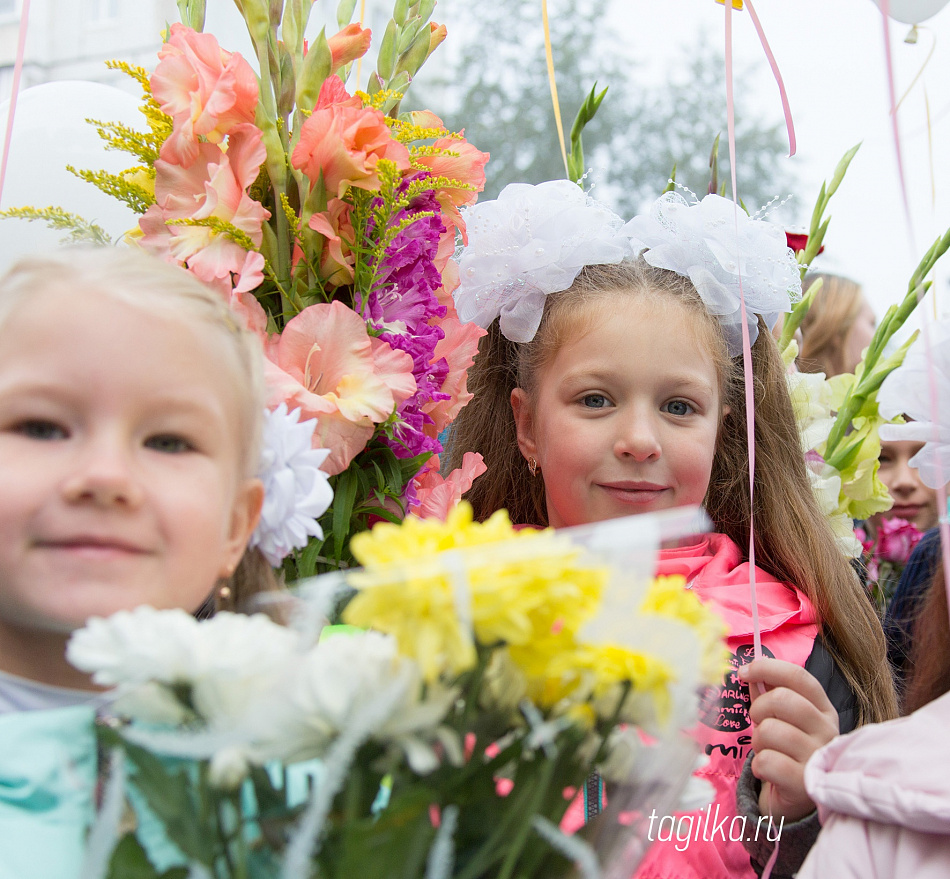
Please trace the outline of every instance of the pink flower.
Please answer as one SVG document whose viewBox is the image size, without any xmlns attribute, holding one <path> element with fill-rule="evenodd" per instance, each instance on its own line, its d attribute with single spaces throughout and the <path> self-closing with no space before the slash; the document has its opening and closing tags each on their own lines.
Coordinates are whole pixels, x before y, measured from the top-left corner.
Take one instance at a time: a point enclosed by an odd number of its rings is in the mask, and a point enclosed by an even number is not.
<svg viewBox="0 0 950 879">
<path fill-rule="evenodd" d="M 450 395 L 450 399 L 433 402 L 424 407 L 423 411 L 433 419 L 434 425 L 427 425 L 427 432 L 431 430 L 433 435 L 437 435 L 453 420 L 461 409 L 471 400 L 473 395 L 467 391 L 467 370 L 472 365 L 478 350 L 478 341 L 487 332 L 473 323 L 461 323 L 457 319 L 446 317 L 439 325 L 445 335 L 435 346 L 433 357 L 433 363 L 444 357 L 450 369 L 439 390 Z"/>
<path fill-rule="evenodd" d="M 230 224 L 245 233 L 257 247 L 262 242 L 262 224 L 271 215 L 262 205 L 247 194 L 246 189 L 253 183 L 266 156 L 260 130 L 247 123 L 234 128 L 229 136 L 227 152 L 214 144 L 204 143 L 197 145 L 196 160 L 187 167 L 161 160 L 156 161 L 155 204 L 140 218 L 140 226 L 144 234 L 141 243 L 144 248 L 178 264 L 185 264 L 198 277 L 207 283 L 232 289 L 231 272 L 241 275 L 240 285 L 244 289 L 253 289 L 262 279 L 263 259 L 249 259 L 249 252 L 236 242 L 207 226 L 174 225 L 176 220 L 214 218 Z"/>
<path fill-rule="evenodd" d="M 477 194 L 483 190 L 485 185 L 485 166 L 489 159 L 489 153 L 480 151 L 462 137 L 446 137 L 436 139 L 431 146 L 452 155 L 419 155 L 416 161 L 427 168 L 436 176 L 445 177 L 473 187 L 472 189 L 453 187 L 436 190 L 440 202 L 446 201 L 453 205 L 458 206 L 474 203 L 477 199 Z M 442 127 L 438 117 L 433 117 L 438 123 L 438 127 Z"/>
<path fill-rule="evenodd" d="M 331 53 L 331 74 L 335 74 L 342 67 L 361 57 L 368 51 L 371 41 L 371 30 L 362 28 L 358 23 L 352 23 L 327 40 Z"/>
<path fill-rule="evenodd" d="M 435 470 L 427 469 L 417 476 L 415 482 L 419 506 L 412 510 L 413 514 L 420 518 L 437 518 L 445 522 L 449 513 L 461 499 L 462 495 L 470 489 L 475 478 L 485 472 L 487 468 L 480 454 L 468 452 L 463 457 L 462 467 L 452 472 L 448 477 L 444 478 Z"/>
<path fill-rule="evenodd" d="M 332 450 L 322 469 L 330 475 L 343 471 L 372 437 L 376 424 L 384 422 L 395 410 L 396 406 L 417 391 L 411 357 L 368 335 L 362 318 L 339 301 L 310 306 L 288 322 L 281 334 L 270 339 L 267 348 L 267 378 L 270 391 L 270 407 L 286 400 L 289 408 L 302 408 L 301 419 L 316 418 L 318 423 L 312 440 L 315 448 L 328 448 Z"/>
<path fill-rule="evenodd" d="M 327 194 L 343 197 L 349 186 L 371 190 L 379 189 L 378 162 L 382 159 L 393 161 L 402 172 L 411 168 L 408 149 L 392 137 L 383 114 L 376 109 L 354 106 L 350 97 L 326 105 L 324 91 L 339 95 L 338 77 L 329 77 L 322 87 L 317 107 L 301 127 L 300 139 L 291 156 L 292 165 L 306 174 L 312 185 L 322 176 Z"/>
<path fill-rule="evenodd" d="M 150 80 L 152 92 L 164 112 L 173 118 L 174 130 L 161 149 L 161 159 L 188 166 L 198 157 L 199 136 L 213 143 L 219 143 L 237 124 L 254 122 L 258 98 L 258 80 L 253 70 L 240 54 L 222 50 L 213 35 L 197 32 L 177 22 L 171 26 L 170 37 L 159 53 L 159 62 Z"/>
<path fill-rule="evenodd" d="M 911 523 L 900 518 L 895 517 L 890 519 L 883 519 L 878 526 L 877 556 L 882 560 L 898 564 L 906 564 L 912 551 L 922 537 L 922 533 Z"/>
<path fill-rule="evenodd" d="M 351 206 L 339 198 L 329 198 L 326 210 L 312 215 L 309 222 L 310 227 L 325 237 L 325 241 L 320 254 L 320 276 L 328 286 L 342 286 L 353 282 L 355 257 L 351 249 L 356 238 L 351 219 Z"/>
</svg>

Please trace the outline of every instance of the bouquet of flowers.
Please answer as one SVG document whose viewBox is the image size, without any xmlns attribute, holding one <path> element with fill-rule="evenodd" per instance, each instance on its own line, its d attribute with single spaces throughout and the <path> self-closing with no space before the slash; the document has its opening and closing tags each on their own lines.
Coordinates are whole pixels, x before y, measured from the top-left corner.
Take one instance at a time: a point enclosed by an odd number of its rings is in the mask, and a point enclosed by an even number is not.
<svg viewBox="0 0 950 879">
<path fill-rule="evenodd" d="M 265 347 L 270 409 L 282 403 L 302 421 L 314 420 L 312 446 L 329 450 L 321 467 L 330 477 L 335 499 L 314 528 L 299 530 L 285 563 L 290 579 L 350 564 L 349 537 L 379 520 L 399 521 L 408 511 L 441 516 L 484 468 L 476 454 L 447 481 L 438 474 L 439 435 L 470 398 L 465 380 L 483 330 L 456 318 L 451 293 L 458 281 L 452 257 L 465 229 L 459 207 L 474 202 L 483 185 L 486 156 L 428 111 L 399 114 L 400 102 L 413 76 L 445 36 L 445 27 L 429 21 L 435 0 L 397 0 L 365 92 L 347 86 L 352 67 L 370 49 L 371 31 L 351 22 L 356 0 L 340 0 L 337 34 L 304 40 L 312 0 L 236 0 L 255 48 L 257 68 L 202 31 L 206 0 L 178 0 L 184 23 L 171 24 L 152 74 L 119 61 L 109 63 L 141 83 L 146 131 L 92 119 L 109 147 L 130 153 L 135 163 L 121 174 L 70 169 L 142 215 L 127 241 L 184 267 L 219 290 Z M 80 237 L 104 238 L 103 230 L 54 208 L 17 208 L 4 213 L 72 227 Z"/>
<path fill-rule="evenodd" d="M 869 534 L 866 528 L 861 526 L 855 528 L 855 534 L 862 546 L 862 561 L 866 567 L 868 578 L 868 587 L 882 615 L 894 593 L 902 572 L 908 561 L 913 550 L 923 536 L 921 531 L 912 523 L 897 517 L 880 520 L 873 535 Z"/>
<path fill-rule="evenodd" d="M 682 577 L 651 579 L 655 516 L 560 531 L 515 531 L 503 511 L 478 524 L 464 502 L 443 522 L 410 517 L 400 525 L 383 523 L 353 538 L 353 552 L 366 567 L 316 578 L 302 593 L 294 627 L 280 626 L 266 617 L 222 614 L 200 622 L 184 613 L 143 608 L 88 622 L 70 641 L 68 658 L 104 686 L 115 687 L 114 712 L 122 720 L 102 728 L 103 743 L 115 756 L 88 859 L 104 876 L 153 876 L 173 868 L 191 876 L 360 879 L 566 876 L 573 861 L 589 872 L 598 859 L 588 844 L 557 829 L 574 792 L 596 768 L 611 782 L 649 778 L 650 758 L 696 720 L 698 690 L 721 677 L 724 667 L 723 624 L 684 587 Z M 676 788 L 691 772 L 696 752 L 688 747 L 675 768 L 665 765 L 649 786 L 650 806 L 674 807 Z M 340 587 L 350 596 L 342 617 L 350 626 L 319 637 L 314 622 Z M 139 814 L 138 829 L 120 837 L 120 804 L 127 797 Z M 644 830 L 628 811 L 621 829 L 628 835 Z"/>
<path fill-rule="evenodd" d="M 926 280 L 936 263 L 950 247 L 950 229 L 927 250 L 910 279 L 906 295 L 900 303 L 890 307 L 875 332 L 869 346 L 853 374 L 842 374 L 828 379 L 822 374 L 791 373 L 788 377 L 789 389 L 799 426 L 813 489 L 844 551 L 855 559 L 869 550 L 854 533 L 853 522 L 890 509 L 894 501 L 877 475 L 881 450 L 879 428 L 888 422 L 878 411 L 877 394 L 885 378 L 901 364 L 917 335 L 916 331 L 895 352 L 885 355 L 885 349 L 933 283 Z M 819 253 L 828 224 L 823 212 L 839 186 L 858 147 L 845 154 L 830 181 L 822 186 L 812 217 L 809 235 L 799 242 L 801 248 L 797 254 L 803 278 L 811 260 Z M 779 344 L 788 365 L 798 355 L 793 333 L 799 328 L 820 286 L 819 280 L 805 294 L 785 322 Z"/>
</svg>

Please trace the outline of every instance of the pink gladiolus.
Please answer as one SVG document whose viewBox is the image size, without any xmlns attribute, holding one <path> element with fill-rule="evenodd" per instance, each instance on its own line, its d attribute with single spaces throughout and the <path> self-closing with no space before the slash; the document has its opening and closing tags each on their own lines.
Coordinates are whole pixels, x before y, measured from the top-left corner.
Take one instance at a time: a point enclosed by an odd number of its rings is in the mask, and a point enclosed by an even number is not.
<svg viewBox="0 0 950 879">
<path fill-rule="evenodd" d="M 452 472 L 448 477 L 444 478 L 436 471 L 427 468 L 416 479 L 416 489 L 419 506 L 412 510 L 413 514 L 420 518 L 437 518 L 445 522 L 450 511 L 458 504 L 463 494 L 470 489 L 475 478 L 487 471 L 481 454 L 468 452 L 463 457 L 462 467 Z"/>
<path fill-rule="evenodd" d="M 247 290 L 261 282 L 262 261 L 248 262 L 248 252 L 237 243 L 207 226 L 174 225 L 176 220 L 215 218 L 228 223 L 245 233 L 257 247 L 262 242 L 262 224 L 271 214 L 245 190 L 253 183 L 266 156 L 259 129 L 249 123 L 234 127 L 229 137 L 227 152 L 210 143 L 199 144 L 196 159 L 188 168 L 157 159 L 155 190 L 156 202 L 140 220 L 143 247 L 179 264 L 186 264 L 197 277 L 210 284 L 226 283 L 228 291 L 232 285 L 231 272 L 240 274 L 242 287 Z"/>
<path fill-rule="evenodd" d="M 254 71 L 239 53 L 229 53 L 222 49 L 213 35 L 197 32 L 177 22 L 171 26 L 170 37 L 159 53 L 159 62 L 150 80 L 152 92 L 164 112 L 174 119 L 173 132 L 161 149 L 161 158 L 166 161 L 187 166 L 198 157 L 199 136 L 218 144 L 237 124 L 254 122 L 258 98 L 258 82 Z"/>
<path fill-rule="evenodd" d="M 313 214 L 308 226 L 324 236 L 325 240 L 320 256 L 320 276 L 327 285 L 340 286 L 353 282 L 355 257 L 352 251 L 352 246 L 356 236 L 351 220 L 351 206 L 339 198 L 330 198 L 326 211 Z"/>
<path fill-rule="evenodd" d="M 413 394 L 416 388 L 411 357 L 368 335 L 362 318 L 339 301 L 311 306 L 289 321 L 281 334 L 270 339 L 267 348 L 267 376 L 271 406 L 285 400 L 289 407 L 302 409 L 302 418 L 316 418 L 318 423 L 313 440 L 314 447 L 332 449 L 322 468 L 331 475 L 341 472 L 365 446 L 373 434 L 376 424 L 384 422 L 394 411 L 397 405 Z"/>
<path fill-rule="evenodd" d="M 486 182 L 485 167 L 490 154 L 479 150 L 463 138 L 443 137 L 434 141 L 432 146 L 454 155 L 422 155 L 417 157 L 417 162 L 430 170 L 434 175 L 456 180 L 473 188 L 449 188 L 436 190 L 441 203 L 445 197 L 452 205 L 459 206 L 474 203 L 477 199 L 477 193 L 483 190 Z"/>
<path fill-rule="evenodd" d="M 472 365 L 478 350 L 478 341 L 487 332 L 473 323 L 460 323 L 457 319 L 446 318 L 441 321 L 440 326 L 445 335 L 435 346 L 433 357 L 433 363 L 443 357 L 448 362 L 449 370 L 440 390 L 450 395 L 450 399 L 433 402 L 424 407 L 423 411 L 433 419 L 434 424 L 426 427 L 428 433 L 431 429 L 433 437 L 442 431 L 456 416 L 461 409 L 471 400 L 473 395 L 467 390 L 467 370 Z"/>
<path fill-rule="evenodd" d="M 354 106 L 351 98 L 325 105 L 323 90 L 329 88 L 339 92 L 339 88 L 331 83 L 337 77 L 330 77 L 324 84 L 317 107 L 301 128 L 300 139 L 291 156 L 292 165 L 306 174 L 312 185 L 322 176 L 327 194 L 343 197 L 349 186 L 371 190 L 378 189 L 380 185 L 377 168 L 380 159 L 392 160 L 402 172 L 411 168 L 408 149 L 392 137 L 383 114 L 375 109 Z"/>
<path fill-rule="evenodd" d="M 900 518 L 895 517 L 890 519 L 884 519 L 879 523 L 878 534 L 877 554 L 881 560 L 885 560 L 898 564 L 906 564 L 912 551 L 922 537 L 922 533 L 911 523 Z"/>
<path fill-rule="evenodd" d="M 361 57 L 368 51 L 371 41 L 371 29 L 362 29 L 359 23 L 352 23 L 327 40 L 331 53 L 332 59 L 330 72 L 334 74 L 342 67 Z"/>
</svg>

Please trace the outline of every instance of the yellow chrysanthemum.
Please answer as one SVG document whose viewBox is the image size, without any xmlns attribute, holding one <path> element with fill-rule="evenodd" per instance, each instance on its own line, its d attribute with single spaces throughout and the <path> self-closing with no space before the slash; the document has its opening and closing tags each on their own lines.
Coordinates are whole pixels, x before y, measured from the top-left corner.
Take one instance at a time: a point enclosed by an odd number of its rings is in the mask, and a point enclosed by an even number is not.
<svg viewBox="0 0 950 879">
<path fill-rule="evenodd" d="M 580 560 L 580 550 L 552 531 L 514 530 L 505 511 L 500 511 L 483 523 L 474 522 L 470 505 L 461 502 L 445 521 L 409 518 L 398 526 L 385 523 L 354 537 L 350 547 L 365 571 L 353 575 L 349 582 L 359 590 L 344 612 L 345 622 L 393 634 L 403 654 L 417 659 L 428 681 L 445 674 L 453 677 L 473 667 L 476 661 L 475 641 L 484 645 L 504 643 L 517 649 L 511 657 L 527 677 L 529 690 L 534 690 L 535 670 L 546 668 L 548 660 L 597 608 L 607 569 L 592 569 Z M 435 557 L 454 549 L 457 553 Z"/>
<path fill-rule="evenodd" d="M 701 603 L 695 594 L 685 588 L 685 578 L 679 575 L 655 577 L 640 608 L 642 613 L 659 615 L 683 622 L 693 630 L 701 644 L 701 667 L 698 673 L 702 682 L 709 684 L 715 683 L 722 675 L 727 665 L 729 654 L 723 641 L 729 631 L 722 619 Z"/>
</svg>

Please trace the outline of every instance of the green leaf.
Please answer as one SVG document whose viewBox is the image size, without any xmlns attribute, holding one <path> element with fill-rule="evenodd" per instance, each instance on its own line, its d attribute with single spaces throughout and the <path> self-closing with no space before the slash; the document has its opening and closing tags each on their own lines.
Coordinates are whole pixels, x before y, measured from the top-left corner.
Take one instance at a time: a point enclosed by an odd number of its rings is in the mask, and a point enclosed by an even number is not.
<svg viewBox="0 0 950 879">
<path fill-rule="evenodd" d="M 397 24 L 391 19 L 386 28 L 379 50 L 377 58 L 377 72 L 383 81 L 388 81 L 392 76 L 394 72 L 396 56 Z"/>
<path fill-rule="evenodd" d="M 353 510 L 356 495 L 357 481 L 353 470 L 349 469 L 338 475 L 334 491 L 333 514 L 332 518 L 333 524 L 332 531 L 333 535 L 334 557 L 338 560 L 342 558 L 344 545 L 350 533 Z"/>
<path fill-rule="evenodd" d="M 332 69 L 332 53 L 328 44 L 324 27 L 311 43 L 301 66 L 299 75 L 296 85 L 295 96 L 296 106 L 302 110 L 312 110 L 316 105 L 320 90 Z"/>
<path fill-rule="evenodd" d="M 141 792 L 156 815 L 162 821 L 170 840 L 176 844 L 185 855 L 209 867 L 214 862 L 213 831 L 201 819 L 201 811 L 195 803 L 193 781 L 189 778 L 188 769 L 183 765 L 173 770 L 161 759 L 145 749 L 126 741 L 117 733 L 111 730 L 114 742 L 120 743 L 135 770 L 129 781 Z M 108 739 L 108 733 L 100 730 L 99 734 L 102 739 Z"/>
<path fill-rule="evenodd" d="M 340 0 L 337 9 L 337 19 L 338 25 L 341 30 L 347 26 L 352 21 L 352 17 L 356 6 L 356 0 Z"/>
<path fill-rule="evenodd" d="M 145 850 L 136 837 L 134 832 L 130 832 L 121 838 L 112 853 L 107 873 L 108 879 L 159 879 L 159 874 L 150 861 Z"/>
</svg>

